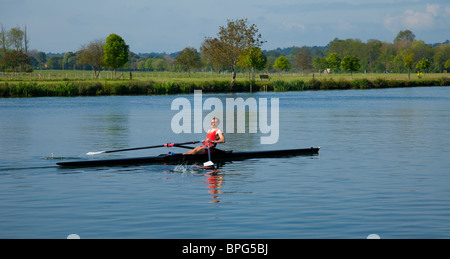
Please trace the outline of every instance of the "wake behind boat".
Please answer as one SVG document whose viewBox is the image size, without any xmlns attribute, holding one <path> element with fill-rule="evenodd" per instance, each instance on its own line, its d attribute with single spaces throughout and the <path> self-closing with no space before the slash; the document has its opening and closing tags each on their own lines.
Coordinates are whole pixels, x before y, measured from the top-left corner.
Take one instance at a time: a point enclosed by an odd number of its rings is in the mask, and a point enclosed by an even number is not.
<svg viewBox="0 0 450 259">
<path fill-rule="evenodd" d="M 171 153 L 167 154 L 162 154 L 158 156 L 141 157 L 133 158 L 108 159 L 98 160 L 89 160 L 77 161 L 59 162 L 56 164 L 62 167 L 85 167 L 108 166 L 135 165 L 146 164 L 170 164 L 174 165 L 183 164 L 191 164 L 199 162 L 204 162 L 209 160 L 208 154 L 186 155 L 182 153 Z M 217 149 L 211 153 L 212 160 L 217 164 L 224 163 L 228 161 L 234 161 L 255 158 L 265 158 L 299 156 L 309 156 L 318 154 L 320 147 L 317 148 L 311 147 L 312 148 L 300 149 L 273 150 L 271 151 L 257 151 L 241 152 L 225 151 Z"/>
</svg>

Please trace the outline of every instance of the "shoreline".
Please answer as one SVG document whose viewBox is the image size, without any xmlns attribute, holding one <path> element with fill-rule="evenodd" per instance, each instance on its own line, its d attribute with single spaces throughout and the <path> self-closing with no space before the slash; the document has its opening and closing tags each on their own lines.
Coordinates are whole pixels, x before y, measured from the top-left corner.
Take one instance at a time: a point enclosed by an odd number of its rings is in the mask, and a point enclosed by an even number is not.
<svg viewBox="0 0 450 259">
<path fill-rule="evenodd" d="M 51 81 L 40 82 L 38 81 L 0 81 L 0 97 L 6 98 L 11 97 L 45 97 L 96 96 L 123 95 L 164 95 L 187 94 L 193 93 L 196 89 L 201 90 L 205 93 L 259 92 L 265 91 L 270 92 L 303 91 L 328 90 L 369 89 L 418 87 L 450 86 L 450 77 L 412 79 L 408 80 L 398 79 L 385 79 L 381 78 L 371 79 L 364 78 L 348 79 L 336 79 L 332 77 L 315 79 L 256 81 L 240 80 L 236 81 L 234 87 L 231 89 L 229 80 L 205 80 L 201 81 L 175 80 L 171 81 L 135 80 L 105 80 L 87 81 L 73 80 Z"/>
</svg>

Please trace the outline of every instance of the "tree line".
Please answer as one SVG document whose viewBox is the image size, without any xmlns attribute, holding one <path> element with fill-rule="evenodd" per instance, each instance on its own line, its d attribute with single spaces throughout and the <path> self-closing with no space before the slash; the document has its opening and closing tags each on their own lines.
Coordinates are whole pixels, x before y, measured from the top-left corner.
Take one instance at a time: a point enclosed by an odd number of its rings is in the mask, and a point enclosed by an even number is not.
<svg viewBox="0 0 450 259">
<path fill-rule="evenodd" d="M 416 40 L 413 32 L 409 30 L 400 31 L 392 43 L 375 40 L 370 40 L 365 43 L 357 39 L 351 39 L 343 40 L 335 39 L 329 43 L 326 52 L 329 54 L 325 57 L 318 57 L 313 60 L 313 66 L 317 69 L 326 67 L 334 71 L 339 69 L 338 61 L 342 60 L 346 57 L 353 57 L 358 60 L 359 65 L 355 66 L 353 71 L 376 73 L 382 72 L 387 73 L 391 72 L 400 73 L 415 71 L 440 73 L 449 68 L 450 68 L 450 46 L 449 42 L 433 46 L 425 43 L 424 41 Z M 341 64 L 341 69 L 350 71 L 351 69 Z"/>
<path fill-rule="evenodd" d="M 358 39 L 334 39 L 326 47 L 295 47 L 265 51 L 260 48 L 265 43 L 255 24 L 249 24 L 247 19 L 227 20 L 227 25 L 219 27 L 219 31 L 215 37 L 206 37 L 199 50 L 192 47 L 187 47 L 181 51 L 170 55 L 163 55 L 137 54 L 129 51 L 129 47 L 119 35 L 111 34 L 104 40 L 95 40 L 90 42 L 74 52 L 69 51 L 63 54 L 53 55 L 35 50 L 28 50 L 29 44 L 25 28 L 17 27 L 7 30 L 1 25 L 0 44 L 0 70 L 5 71 L 30 71 L 34 69 L 59 69 L 70 70 L 79 69 L 92 70 L 96 77 L 106 68 L 113 70 L 154 71 L 185 71 L 189 74 L 193 71 L 200 71 L 231 72 L 231 85 L 235 80 L 237 72 L 249 71 L 254 81 L 256 71 L 268 72 L 285 71 L 306 73 L 317 72 L 340 73 L 344 71 L 350 72 L 381 73 L 402 73 L 415 71 L 428 72 L 443 72 L 450 68 L 450 44 L 448 40 L 444 43 L 431 45 L 417 39 L 414 33 L 410 30 L 400 31 L 392 42 L 385 42 L 374 39 L 363 42 Z"/>
</svg>

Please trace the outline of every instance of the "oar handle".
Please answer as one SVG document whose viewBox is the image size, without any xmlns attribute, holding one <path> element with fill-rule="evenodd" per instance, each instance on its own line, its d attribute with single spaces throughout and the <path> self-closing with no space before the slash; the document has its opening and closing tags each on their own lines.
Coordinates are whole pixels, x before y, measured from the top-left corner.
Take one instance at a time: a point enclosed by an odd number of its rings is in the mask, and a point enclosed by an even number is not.
<svg viewBox="0 0 450 259">
<path fill-rule="evenodd" d="M 110 153 L 119 152 L 136 150 L 147 149 L 165 147 L 175 147 L 179 145 L 194 144 L 201 142 L 199 141 L 189 141 L 191 142 L 177 143 L 169 143 L 161 145 L 150 146 L 133 148 L 122 149 L 105 151 L 93 152 L 88 152 L 87 155 L 93 155 L 105 153 Z"/>
</svg>

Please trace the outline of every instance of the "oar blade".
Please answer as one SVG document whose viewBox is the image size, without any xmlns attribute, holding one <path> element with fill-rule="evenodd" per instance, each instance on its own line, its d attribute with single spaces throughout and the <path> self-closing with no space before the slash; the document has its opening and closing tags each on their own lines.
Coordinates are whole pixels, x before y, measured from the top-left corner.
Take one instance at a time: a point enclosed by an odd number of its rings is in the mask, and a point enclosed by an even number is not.
<svg viewBox="0 0 450 259">
<path fill-rule="evenodd" d="M 106 153 L 105 152 L 107 151 L 99 151 L 97 152 L 89 152 L 85 154 L 89 156 L 100 154 Z"/>
<path fill-rule="evenodd" d="M 215 164 L 211 161 L 208 161 L 204 163 L 204 167 L 213 167 L 214 165 Z"/>
</svg>

